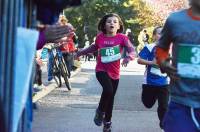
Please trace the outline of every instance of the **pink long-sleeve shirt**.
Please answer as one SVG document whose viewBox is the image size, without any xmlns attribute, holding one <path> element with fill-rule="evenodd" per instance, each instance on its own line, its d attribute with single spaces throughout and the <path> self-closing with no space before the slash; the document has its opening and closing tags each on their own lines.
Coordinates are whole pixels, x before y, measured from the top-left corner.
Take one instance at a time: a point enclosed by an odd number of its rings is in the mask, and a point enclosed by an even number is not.
<svg viewBox="0 0 200 132">
<path fill-rule="evenodd" d="M 134 49 L 132 44 L 129 40 L 128 37 L 123 34 L 119 33 L 116 35 L 112 37 L 108 37 L 106 36 L 102 33 L 101 33 L 97 35 L 96 39 L 95 44 L 92 45 L 86 49 L 83 50 L 77 53 L 78 56 L 87 54 L 88 53 L 94 52 L 98 50 L 98 54 L 96 68 L 96 72 L 103 71 L 108 73 L 109 77 L 110 77 L 113 79 L 119 79 L 120 77 L 120 59 L 112 62 L 107 63 L 103 63 L 101 60 L 100 49 L 107 47 L 113 47 L 119 45 L 121 55 L 122 53 L 123 48 L 126 48 L 126 52 L 128 53 L 124 59 L 128 60 L 126 61 L 133 60 L 134 58 Z"/>
</svg>

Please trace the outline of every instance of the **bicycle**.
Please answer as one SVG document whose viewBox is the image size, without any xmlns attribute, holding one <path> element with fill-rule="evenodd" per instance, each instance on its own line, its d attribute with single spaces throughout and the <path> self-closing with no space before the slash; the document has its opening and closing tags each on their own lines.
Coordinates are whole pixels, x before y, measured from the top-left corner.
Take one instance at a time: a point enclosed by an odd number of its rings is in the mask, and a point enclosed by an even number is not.
<svg viewBox="0 0 200 132">
<path fill-rule="evenodd" d="M 71 91 L 71 86 L 68 79 L 69 74 L 67 68 L 66 64 L 65 63 L 64 59 L 60 50 L 59 49 L 60 45 L 58 44 L 51 44 L 51 48 L 49 50 L 50 54 L 54 55 L 53 56 L 52 71 L 53 77 L 57 85 L 57 87 L 61 87 L 62 86 L 62 82 L 61 77 L 63 77 L 65 84 L 69 91 L 70 89 Z"/>
</svg>

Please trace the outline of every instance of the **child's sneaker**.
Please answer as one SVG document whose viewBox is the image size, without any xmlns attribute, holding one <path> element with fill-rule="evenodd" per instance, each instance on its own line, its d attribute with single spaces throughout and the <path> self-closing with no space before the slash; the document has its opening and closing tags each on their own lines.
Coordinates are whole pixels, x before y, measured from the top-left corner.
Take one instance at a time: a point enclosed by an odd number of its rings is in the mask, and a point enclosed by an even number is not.
<svg viewBox="0 0 200 132">
<path fill-rule="evenodd" d="M 96 113 L 94 118 L 94 122 L 97 126 L 101 126 L 105 115 L 105 113 L 100 111 L 101 110 L 96 109 Z"/>
<path fill-rule="evenodd" d="M 103 132 L 111 132 L 111 131 L 112 125 L 111 127 L 112 122 L 104 122 Z"/>
<path fill-rule="evenodd" d="M 33 87 L 33 93 L 37 93 L 37 92 L 41 91 L 41 90 L 38 85 L 39 84 L 34 84 Z"/>
</svg>

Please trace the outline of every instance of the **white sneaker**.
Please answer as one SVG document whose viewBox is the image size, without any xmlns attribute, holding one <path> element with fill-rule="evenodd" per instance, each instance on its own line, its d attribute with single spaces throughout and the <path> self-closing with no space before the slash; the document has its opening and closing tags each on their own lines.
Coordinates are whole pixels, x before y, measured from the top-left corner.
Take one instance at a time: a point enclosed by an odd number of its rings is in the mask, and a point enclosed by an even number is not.
<svg viewBox="0 0 200 132">
<path fill-rule="evenodd" d="M 42 90 L 46 88 L 46 86 L 42 84 L 39 86 L 37 87 Z"/>
<path fill-rule="evenodd" d="M 38 85 L 39 84 L 34 84 L 33 87 L 33 92 L 35 93 L 41 91 L 41 90 Z"/>
</svg>

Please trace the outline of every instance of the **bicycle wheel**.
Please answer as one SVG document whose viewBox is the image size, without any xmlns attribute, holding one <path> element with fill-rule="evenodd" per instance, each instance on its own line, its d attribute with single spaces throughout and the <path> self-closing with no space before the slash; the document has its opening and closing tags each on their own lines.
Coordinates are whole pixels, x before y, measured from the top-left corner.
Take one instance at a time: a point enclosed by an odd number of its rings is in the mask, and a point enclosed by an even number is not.
<svg viewBox="0 0 200 132">
<path fill-rule="evenodd" d="M 65 84 L 69 91 L 70 89 L 71 91 L 71 86 L 69 81 L 68 78 L 68 71 L 66 66 L 63 60 L 63 57 L 60 63 L 60 68 L 62 77 L 64 78 Z"/>
<path fill-rule="evenodd" d="M 58 60 L 56 59 L 54 59 L 53 68 L 53 77 L 56 83 L 57 87 L 61 87 L 62 83 L 61 78 L 61 72 L 58 65 Z"/>
</svg>

